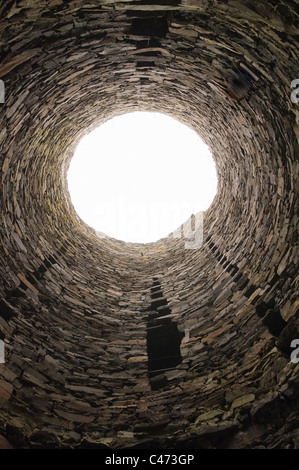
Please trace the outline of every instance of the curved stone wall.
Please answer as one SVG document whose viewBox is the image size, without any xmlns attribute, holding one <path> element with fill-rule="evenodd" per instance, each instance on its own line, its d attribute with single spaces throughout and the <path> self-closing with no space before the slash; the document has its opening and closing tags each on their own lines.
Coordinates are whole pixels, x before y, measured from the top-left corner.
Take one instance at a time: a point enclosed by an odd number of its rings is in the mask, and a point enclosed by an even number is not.
<svg viewBox="0 0 299 470">
<path fill-rule="evenodd" d="M 116 447 L 212 448 L 267 447 L 298 448 L 298 363 L 290 361 L 291 341 L 298 338 L 298 104 L 291 101 L 291 83 L 297 76 L 298 6 L 295 1 L 273 2 L 221 1 L 105 2 L 49 0 L 0 2 L 1 59 L 0 78 L 5 86 L 5 103 L 0 105 L 1 178 L 0 337 L 5 343 L 5 363 L 0 365 L 0 447 Z M 135 110 L 158 111 L 172 116 L 196 130 L 212 150 L 218 170 L 218 192 L 210 209 L 204 215 L 204 243 L 199 249 L 187 249 L 183 238 L 168 237 L 150 245 L 129 244 L 108 238 L 102 239 L 75 214 L 67 191 L 66 174 L 74 149 L 82 136 L 111 117 Z M 180 346 L 181 357 L 176 366 L 155 376 L 155 387 L 148 375 L 148 330 L 165 316 L 175 324 L 182 339 Z M 225 90 L 231 71 L 243 63 L 258 77 L 248 95 L 241 101 L 233 100 Z M 155 292 L 163 302 L 155 304 Z"/>
</svg>

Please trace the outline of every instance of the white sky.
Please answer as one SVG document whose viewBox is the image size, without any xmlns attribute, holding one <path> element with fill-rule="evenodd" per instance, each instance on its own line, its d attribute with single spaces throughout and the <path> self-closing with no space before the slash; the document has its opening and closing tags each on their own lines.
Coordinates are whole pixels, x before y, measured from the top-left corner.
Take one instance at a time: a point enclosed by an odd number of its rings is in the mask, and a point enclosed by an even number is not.
<svg viewBox="0 0 299 470">
<path fill-rule="evenodd" d="M 192 214 L 208 208 L 212 202 L 217 190 L 217 179 L 215 165 L 208 148 L 194 131 L 166 115 L 146 112 L 135 112 L 113 118 L 83 138 L 79 144 L 70 165 L 68 176 L 68 185 L 73 204 L 79 216 L 90 226 L 96 230 L 123 241 L 145 243 L 157 241 L 179 227 Z"/>
</svg>

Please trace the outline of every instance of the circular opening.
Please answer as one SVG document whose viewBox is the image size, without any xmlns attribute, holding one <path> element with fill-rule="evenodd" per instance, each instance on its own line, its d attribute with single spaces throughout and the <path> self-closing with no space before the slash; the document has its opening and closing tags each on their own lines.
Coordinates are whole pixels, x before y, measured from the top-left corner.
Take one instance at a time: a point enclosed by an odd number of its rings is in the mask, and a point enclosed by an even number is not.
<svg viewBox="0 0 299 470">
<path fill-rule="evenodd" d="M 147 243 L 156 241 L 166 236 L 178 227 L 193 214 L 205 210 L 210 206 L 217 191 L 217 178 L 215 164 L 208 147 L 193 130 L 172 118 L 159 113 L 135 112 L 116 117 L 108 121 L 83 138 L 80 142 L 71 161 L 67 176 L 70 195 L 73 205 L 79 216 L 101 236 L 105 235 L 128 242 Z"/>
</svg>

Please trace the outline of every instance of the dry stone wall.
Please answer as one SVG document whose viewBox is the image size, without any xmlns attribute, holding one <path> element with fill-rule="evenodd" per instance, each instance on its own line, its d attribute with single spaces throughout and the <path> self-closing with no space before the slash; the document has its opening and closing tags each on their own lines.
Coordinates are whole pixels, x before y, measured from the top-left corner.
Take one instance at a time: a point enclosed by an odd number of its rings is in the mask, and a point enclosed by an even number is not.
<svg viewBox="0 0 299 470">
<path fill-rule="evenodd" d="M 0 339 L 5 341 L 6 362 L 0 366 L 0 448 L 92 447 L 121 448 L 155 447 L 174 448 L 298 448 L 299 385 L 298 364 L 290 361 L 291 341 L 298 337 L 298 176 L 299 104 L 291 100 L 291 82 L 298 77 L 298 3 L 294 1 L 168 0 L 161 2 L 54 1 L 0 1 L 0 78 L 5 86 L 5 102 L 0 105 L 0 176 L 1 180 L 0 275 Z M 218 172 L 218 193 L 204 217 L 203 245 L 197 249 L 186 249 L 185 240 L 169 237 L 148 245 L 131 244 L 108 238 L 101 238 L 78 217 L 73 208 L 67 191 L 66 172 L 75 148 L 81 137 L 113 116 L 137 110 L 157 111 L 169 114 L 194 129 L 211 148 Z M 163 373 L 158 387 L 152 387 L 149 378 L 147 333 L 154 281 L 158 280 L 173 322 L 179 330 L 181 362 Z M 243 63 L 259 78 L 246 98 L 235 102 L 224 90 L 231 71 Z"/>
</svg>

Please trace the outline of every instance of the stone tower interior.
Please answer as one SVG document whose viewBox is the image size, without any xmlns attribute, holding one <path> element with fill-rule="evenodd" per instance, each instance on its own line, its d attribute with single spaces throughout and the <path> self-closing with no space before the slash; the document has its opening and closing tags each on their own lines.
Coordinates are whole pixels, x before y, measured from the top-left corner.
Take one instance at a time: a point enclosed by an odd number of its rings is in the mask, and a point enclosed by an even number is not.
<svg viewBox="0 0 299 470">
<path fill-rule="evenodd" d="M 299 448 L 299 394 L 298 361 L 291 345 L 299 339 L 298 262 L 298 171 L 299 107 L 294 81 L 298 80 L 298 0 L 195 0 L 9 0 L 0 2 L 1 83 L 5 86 L 5 99 L 0 106 L 1 177 L 0 276 L 0 339 L 6 355 L 0 366 L 0 448 L 171 448 L 251 448 Z M 82 136 L 110 118 L 134 111 L 158 111 L 173 117 L 196 131 L 212 151 L 218 173 L 218 191 L 210 208 L 204 213 L 203 244 L 199 249 L 186 249 L 183 238 L 168 237 L 145 245 L 124 242 L 111 238 L 101 238 L 78 217 L 71 203 L 65 176 L 75 148 Z M 243 63 L 256 77 L 248 94 L 241 100 L 231 98 L 225 87 L 231 72 Z"/>
</svg>

